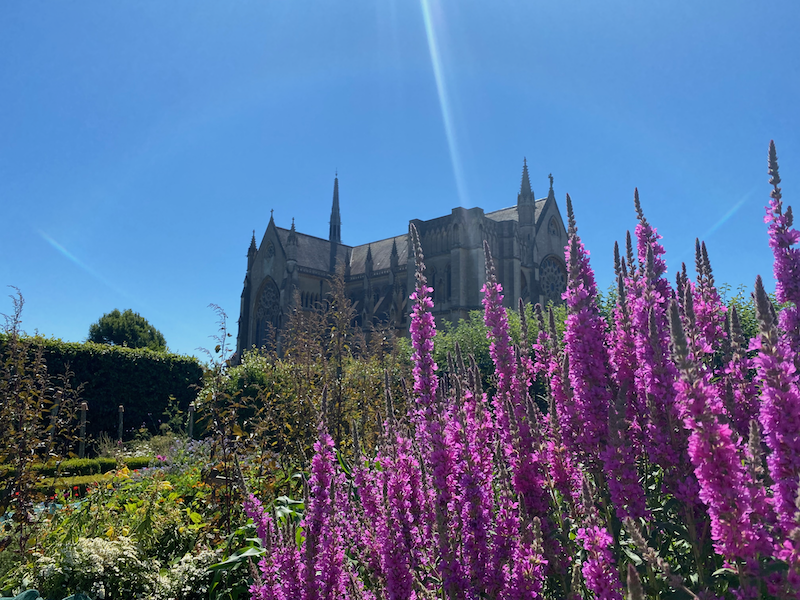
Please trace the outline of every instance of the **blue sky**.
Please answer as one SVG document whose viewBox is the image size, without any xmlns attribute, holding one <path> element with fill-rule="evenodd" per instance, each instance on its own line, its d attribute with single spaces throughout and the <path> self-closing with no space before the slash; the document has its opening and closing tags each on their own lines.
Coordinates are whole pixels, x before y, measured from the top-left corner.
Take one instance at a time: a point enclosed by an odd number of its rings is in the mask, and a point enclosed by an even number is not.
<svg viewBox="0 0 800 600">
<path fill-rule="evenodd" d="M 84 341 L 91 323 L 115 308 L 133 308 L 164 333 L 171 350 L 191 354 L 211 345 L 217 319 L 207 305 L 215 303 L 227 311 L 234 336 L 251 232 L 260 240 L 273 208 L 277 224 L 327 238 L 334 171 L 339 169 L 343 242 L 355 245 L 405 232 L 409 218 L 433 219 L 460 205 L 495 210 L 515 203 L 523 157 L 527 157 L 535 194 L 545 196 L 551 171 L 562 212 L 566 192 L 572 196 L 581 233 L 602 289 L 613 281 L 612 248 L 635 224 L 633 189 L 638 186 L 646 216 L 663 236 L 670 273 L 693 261 L 694 237 L 706 240 L 717 281 L 751 288 L 757 273 L 771 281 L 772 264 L 763 217 L 769 191 L 765 164 L 769 139 L 777 141 L 785 199 L 792 204 L 800 191 L 800 4 L 795 1 L 543 1 L 405 0 L 293 1 L 43 2 L 0 2 L 0 286 L 17 285 L 26 299 L 23 329 L 72 341 Z M 11 301 L 1 295 L 0 312 L 10 313 Z"/>
</svg>

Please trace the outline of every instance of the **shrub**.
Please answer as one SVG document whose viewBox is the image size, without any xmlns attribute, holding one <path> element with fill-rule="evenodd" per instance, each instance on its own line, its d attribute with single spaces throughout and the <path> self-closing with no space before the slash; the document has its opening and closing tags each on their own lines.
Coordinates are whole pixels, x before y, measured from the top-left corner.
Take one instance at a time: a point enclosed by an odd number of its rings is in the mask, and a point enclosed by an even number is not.
<svg viewBox="0 0 800 600">
<path fill-rule="evenodd" d="M 126 436 L 143 426 L 152 434 L 159 433 L 160 421 L 173 396 L 179 409 L 185 413 L 202 383 L 203 369 L 196 358 L 154 351 L 90 343 L 71 343 L 37 336 L 25 339 L 31 355 L 39 349 L 48 372 L 52 376 L 64 375 L 70 368 L 73 384 L 84 383 L 80 398 L 88 403 L 87 434 L 96 437 L 104 431 L 116 438 L 118 427 L 118 406 L 123 404 Z M 0 357 L 6 357 L 11 349 L 9 335 L 0 335 Z"/>
</svg>

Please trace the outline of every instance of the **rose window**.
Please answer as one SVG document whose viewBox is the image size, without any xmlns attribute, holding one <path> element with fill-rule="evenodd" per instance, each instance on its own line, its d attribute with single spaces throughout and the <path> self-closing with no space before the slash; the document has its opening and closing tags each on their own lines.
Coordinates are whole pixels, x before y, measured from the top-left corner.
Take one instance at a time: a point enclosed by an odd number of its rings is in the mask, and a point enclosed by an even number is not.
<svg viewBox="0 0 800 600">
<path fill-rule="evenodd" d="M 558 260 L 553 257 L 548 257 L 543 262 L 540 268 L 540 282 L 545 301 L 552 301 L 555 303 L 560 303 L 562 294 L 566 289 L 566 274 L 565 270 Z"/>
</svg>

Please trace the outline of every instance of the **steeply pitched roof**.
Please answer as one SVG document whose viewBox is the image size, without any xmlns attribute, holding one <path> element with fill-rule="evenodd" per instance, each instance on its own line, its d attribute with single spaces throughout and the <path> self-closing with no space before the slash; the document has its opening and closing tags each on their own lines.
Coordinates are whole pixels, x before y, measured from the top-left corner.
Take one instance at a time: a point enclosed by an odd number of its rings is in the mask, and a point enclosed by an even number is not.
<svg viewBox="0 0 800 600">
<path fill-rule="evenodd" d="M 517 222 L 519 219 L 517 205 L 510 207 L 487 213 L 485 213 L 485 217 L 497 222 L 508 221 L 512 220 Z M 547 198 L 535 200 L 534 209 L 534 215 L 535 223 L 538 223 L 547 200 Z"/>
<path fill-rule="evenodd" d="M 390 268 L 391 264 L 391 255 L 393 243 L 396 244 L 398 255 L 398 262 L 402 265 L 406 263 L 408 256 L 408 237 L 406 233 L 402 235 L 359 246 L 353 247 L 350 259 L 350 271 L 351 275 L 363 274 L 365 271 L 365 267 L 367 252 L 371 249 L 373 264 L 373 270 L 377 271 Z"/>
<path fill-rule="evenodd" d="M 298 266 L 317 270 L 325 272 L 328 272 L 330 267 L 330 241 L 298 232 L 293 233 L 297 239 L 297 262 Z M 287 246 L 288 238 L 290 234 L 290 230 L 278 227 L 276 228 L 280 241 L 284 248 Z M 345 246 L 339 245 L 337 249 L 337 261 L 342 264 L 346 259 L 349 247 Z"/>
</svg>

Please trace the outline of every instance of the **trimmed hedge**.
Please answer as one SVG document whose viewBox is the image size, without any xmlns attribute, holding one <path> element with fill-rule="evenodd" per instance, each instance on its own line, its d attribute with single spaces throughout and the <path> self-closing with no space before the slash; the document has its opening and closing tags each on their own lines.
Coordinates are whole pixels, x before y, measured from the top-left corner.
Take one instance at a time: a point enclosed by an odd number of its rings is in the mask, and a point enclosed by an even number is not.
<svg viewBox="0 0 800 600">
<path fill-rule="evenodd" d="M 91 343 L 74 343 L 38 336 L 30 339 L 32 347 L 42 346 L 49 374 L 53 376 L 64 374 L 67 363 L 74 373 L 73 386 L 85 384 L 80 398 L 88 403 L 87 434 L 95 437 L 104 431 L 115 439 L 118 431 L 118 405 L 124 405 L 124 438 L 129 439 L 132 432 L 144 427 L 154 434 L 159 432 L 159 426 L 172 395 L 177 406 L 185 413 L 196 396 L 203 379 L 203 368 L 196 358 L 163 352 Z M 0 357 L 6 353 L 7 336 L 0 334 Z"/>
<path fill-rule="evenodd" d="M 52 461 L 45 464 L 35 463 L 31 465 L 31 470 L 47 477 L 52 477 L 57 475 L 61 477 L 76 476 L 89 476 L 107 473 L 116 469 L 119 463 L 115 458 L 103 458 L 85 459 L 74 458 L 58 462 Z M 155 457 L 147 456 L 138 456 L 121 458 L 121 463 L 132 470 L 148 467 L 153 463 L 159 464 Z M 0 477 L 6 477 L 14 475 L 15 471 L 7 465 L 1 465 L 0 470 Z"/>
</svg>

